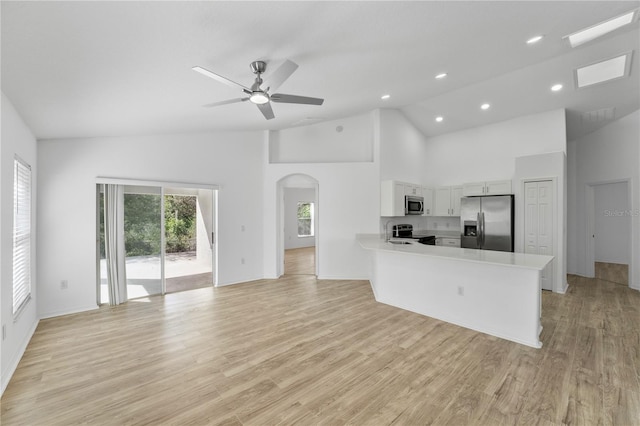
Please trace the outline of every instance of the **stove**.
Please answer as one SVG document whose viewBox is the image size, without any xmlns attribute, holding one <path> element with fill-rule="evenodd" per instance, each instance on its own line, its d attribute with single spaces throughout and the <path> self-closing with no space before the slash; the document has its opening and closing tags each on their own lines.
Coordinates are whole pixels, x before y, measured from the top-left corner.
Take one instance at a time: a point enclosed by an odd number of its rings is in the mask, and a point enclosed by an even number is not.
<svg viewBox="0 0 640 426">
<path fill-rule="evenodd" d="M 413 232 L 413 225 L 409 224 L 400 224 L 396 225 L 393 225 L 392 232 L 392 237 L 395 238 L 413 238 L 412 234 Z"/>
<path fill-rule="evenodd" d="M 435 241 L 436 239 L 434 235 L 427 235 L 423 234 L 413 235 L 413 225 L 409 224 L 399 224 L 397 225 L 393 225 L 392 232 L 392 238 L 402 238 L 413 239 L 417 241 L 418 243 L 426 245 L 435 245 Z"/>
</svg>

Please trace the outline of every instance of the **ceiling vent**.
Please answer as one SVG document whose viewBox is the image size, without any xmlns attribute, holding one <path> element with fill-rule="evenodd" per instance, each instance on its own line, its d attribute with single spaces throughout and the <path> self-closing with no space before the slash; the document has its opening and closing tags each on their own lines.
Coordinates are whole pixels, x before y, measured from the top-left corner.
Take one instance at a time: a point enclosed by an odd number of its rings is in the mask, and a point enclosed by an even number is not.
<svg viewBox="0 0 640 426">
<path fill-rule="evenodd" d="M 588 112 L 582 114 L 582 123 L 600 123 L 606 121 L 612 120 L 615 116 L 615 107 L 611 107 L 609 108 L 601 109 Z"/>
</svg>

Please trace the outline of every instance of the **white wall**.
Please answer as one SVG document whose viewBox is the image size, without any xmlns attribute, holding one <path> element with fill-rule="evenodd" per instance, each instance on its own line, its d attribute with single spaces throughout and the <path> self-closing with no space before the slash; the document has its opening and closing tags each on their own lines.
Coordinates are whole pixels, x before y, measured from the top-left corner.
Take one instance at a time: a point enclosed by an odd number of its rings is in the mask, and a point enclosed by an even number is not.
<svg viewBox="0 0 640 426">
<path fill-rule="evenodd" d="M 343 162 L 373 162 L 373 145 L 371 113 L 361 115 L 325 122 L 318 124 L 291 128 L 284 131 L 271 133 L 269 143 L 269 163 L 320 163 Z"/>
<path fill-rule="evenodd" d="M 289 249 L 305 247 L 311 247 L 315 246 L 315 236 L 303 237 L 299 237 L 297 231 L 297 206 L 298 202 L 311 202 L 315 203 L 316 196 L 315 189 L 305 188 L 284 188 L 284 240 L 285 249 Z"/>
<path fill-rule="evenodd" d="M 322 279 L 369 279 L 369 258 L 356 242 L 355 233 L 377 233 L 379 224 L 379 167 L 375 154 L 377 150 L 374 132 L 375 113 L 367 114 L 368 128 L 364 130 L 372 139 L 369 143 L 374 149 L 374 162 L 343 162 L 338 159 L 330 163 L 269 163 L 267 155 L 263 189 L 264 221 L 264 273 L 266 278 L 274 278 L 278 276 L 278 266 L 281 260 L 279 247 L 284 247 L 279 234 L 280 221 L 278 182 L 285 177 L 296 174 L 306 175 L 318 182 L 317 239 L 316 237 L 318 277 Z M 349 140 L 342 140 L 340 133 L 335 132 L 335 121 L 313 125 L 319 128 L 308 132 L 307 144 L 321 146 L 335 146 L 337 138 L 344 144 L 349 144 Z M 265 133 L 265 145 L 275 138 L 281 141 L 291 139 L 300 132 L 295 129 Z M 361 123 L 362 118 L 359 116 L 340 120 L 346 130 L 352 123 Z M 362 140 L 358 137 L 353 144 L 360 145 Z M 345 147 L 345 152 L 351 152 L 351 148 Z M 312 139 L 311 135 L 322 135 Z M 291 131 L 296 135 L 287 135 Z"/>
<path fill-rule="evenodd" d="M 625 213 L 630 210 L 628 202 L 628 187 L 627 182 L 621 182 L 594 186 L 595 222 L 595 261 L 612 263 L 629 264 L 629 252 L 631 221 L 631 217 Z"/>
<path fill-rule="evenodd" d="M 220 185 L 219 198 L 219 286 L 262 278 L 262 201 L 263 146 L 261 132 L 231 132 L 209 134 L 38 141 L 40 171 L 38 180 L 39 194 L 38 225 L 41 231 L 38 235 L 39 313 L 44 317 L 96 308 L 96 288 L 95 233 L 96 223 L 95 188 L 96 177 L 106 177 Z M 68 280 L 68 289 L 60 290 L 60 280 Z"/>
<path fill-rule="evenodd" d="M 37 225 L 36 219 L 38 188 L 36 183 L 38 176 L 37 145 L 35 138 L 6 96 L 2 92 L 1 109 L 0 184 L 1 209 L 0 214 L 0 276 L 1 280 L 0 295 L 0 316 L 2 325 L 6 330 L 6 338 L 0 341 L 0 356 L 1 374 L 0 378 L 1 392 L 4 391 L 38 323 L 37 306 L 39 298 L 36 264 L 37 259 L 36 255 Z M 13 321 L 13 270 L 12 266 L 13 250 L 12 236 L 13 224 L 13 162 L 16 154 L 31 166 L 32 174 L 32 198 L 31 285 L 31 299 L 18 317 Z"/>
<path fill-rule="evenodd" d="M 380 180 L 395 180 L 418 184 L 424 184 L 424 170 L 430 167 L 434 161 L 429 155 L 426 137 L 412 125 L 400 110 L 382 109 L 375 112 L 379 115 L 380 159 Z"/>
<path fill-rule="evenodd" d="M 518 157 L 558 151 L 566 152 L 566 133 L 564 109 L 560 109 L 522 117 L 498 123 L 437 136 L 427 139 L 427 165 L 423 169 L 423 180 L 431 185 L 455 185 L 470 182 L 511 179 L 515 171 L 515 158 Z"/>
<path fill-rule="evenodd" d="M 574 171 L 570 175 L 569 190 L 575 193 L 575 197 L 571 197 L 572 202 L 569 206 L 569 218 L 576 221 L 575 225 L 569 227 L 569 272 L 580 275 L 588 275 L 589 263 L 586 248 L 587 242 L 586 237 L 587 215 L 586 194 L 588 185 L 621 181 L 627 181 L 629 186 L 630 217 L 632 230 L 632 236 L 630 246 L 630 258 L 632 262 L 630 273 L 630 286 L 640 290 L 640 255 L 640 111 L 634 112 L 596 131 L 569 143 L 569 169 Z"/>
</svg>

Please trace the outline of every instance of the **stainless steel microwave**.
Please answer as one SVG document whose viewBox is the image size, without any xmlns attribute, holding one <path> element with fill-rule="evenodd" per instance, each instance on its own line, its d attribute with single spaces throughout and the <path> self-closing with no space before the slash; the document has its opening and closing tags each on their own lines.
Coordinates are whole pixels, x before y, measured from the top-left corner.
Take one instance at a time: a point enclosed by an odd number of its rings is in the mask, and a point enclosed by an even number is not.
<svg viewBox="0 0 640 426">
<path fill-rule="evenodd" d="M 424 212 L 424 197 L 420 196 L 405 196 L 405 215 L 422 215 Z"/>
</svg>

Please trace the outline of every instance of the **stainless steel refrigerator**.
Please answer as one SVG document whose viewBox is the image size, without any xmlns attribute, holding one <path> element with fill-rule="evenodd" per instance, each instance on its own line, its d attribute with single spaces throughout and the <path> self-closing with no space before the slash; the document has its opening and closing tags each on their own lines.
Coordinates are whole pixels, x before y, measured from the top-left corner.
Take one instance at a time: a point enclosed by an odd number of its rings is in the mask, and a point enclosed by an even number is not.
<svg viewBox="0 0 640 426">
<path fill-rule="evenodd" d="M 461 247 L 478 249 L 513 252 L 514 246 L 513 240 L 514 228 L 514 199 L 512 195 L 496 196 L 462 197 L 461 202 L 461 209 L 460 213 L 461 223 Z"/>
</svg>

